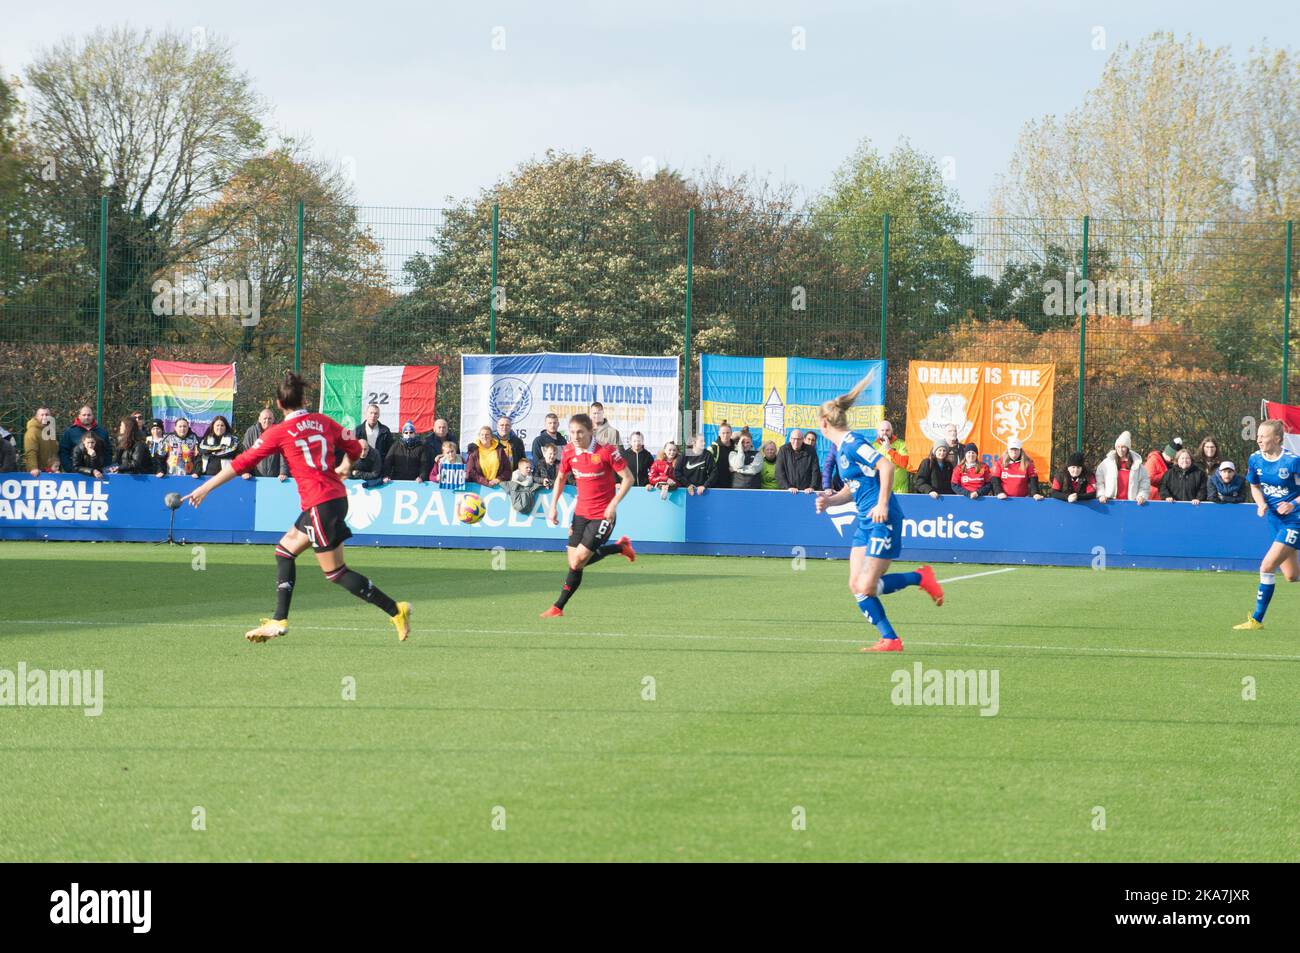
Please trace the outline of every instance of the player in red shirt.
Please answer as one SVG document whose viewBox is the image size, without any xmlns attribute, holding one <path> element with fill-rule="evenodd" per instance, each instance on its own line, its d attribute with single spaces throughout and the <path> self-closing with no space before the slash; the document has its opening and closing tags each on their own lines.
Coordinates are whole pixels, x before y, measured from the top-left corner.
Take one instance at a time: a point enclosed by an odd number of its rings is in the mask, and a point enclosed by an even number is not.
<svg viewBox="0 0 1300 953">
<path fill-rule="evenodd" d="M 237 456 L 230 467 L 222 470 L 184 498 L 197 508 L 215 488 L 253 470 L 261 459 L 281 452 L 298 487 L 302 508 L 301 516 L 276 545 L 277 599 L 275 615 L 245 634 L 248 641 L 260 643 L 286 634 L 289 607 L 296 578 L 296 557 L 311 545 L 326 578 L 386 612 L 396 627 L 399 640 L 406 640 L 410 631 L 411 604 L 395 602 L 368 579 L 345 565 L 343 542 L 352 535 L 345 522 L 348 506 L 346 489 L 334 466 L 336 448 L 341 448 L 352 461 L 362 456 L 361 446 L 330 417 L 304 409 L 305 381 L 288 371 L 277 389 L 277 404 L 286 415 L 283 421 L 265 430 L 253 446 Z"/>
<path fill-rule="evenodd" d="M 637 556 L 628 537 L 623 535 L 615 544 L 607 543 L 615 524 L 617 506 L 636 482 L 616 446 L 596 443 L 593 434 L 593 422 L 587 414 L 575 414 L 569 421 L 570 441 L 563 449 L 548 509 L 548 522 L 558 526 L 557 506 L 569 474 L 573 474 L 576 481 L 577 500 L 567 547 L 569 573 L 555 604 L 540 615 L 545 618 L 562 616 L 564 607 L 581 583 L 584 568 L 610 555 L 623 554 L 631 563 Z"/>
</svg>

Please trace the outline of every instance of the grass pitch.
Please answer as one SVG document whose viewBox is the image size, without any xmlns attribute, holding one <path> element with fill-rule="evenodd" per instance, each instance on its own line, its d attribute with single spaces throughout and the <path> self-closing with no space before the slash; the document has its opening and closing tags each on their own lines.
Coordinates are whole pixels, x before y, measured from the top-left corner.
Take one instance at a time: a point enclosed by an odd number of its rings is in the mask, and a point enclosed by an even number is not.
<svg viewBox="0 0 1300 953">
<path fill-rule="evenodd" d="M 415 608 L 413 637 L 400 645 L 383 614 L 324 581 L 310 556 L 302 557 L 289 636 L 263 646 L 246 645 L 241 634 L 274 606 L 272 547 L 206 546 L 202 572 L 188 546 L 1 542 L 0 669 L 103 669 L 105 706 L 98 718 L 70 708 L 0 707 L 0 860 L 1296 860 L 1300 855 L 1297 743 L 1300 739 L 1300 587 L 1279 587 L 1265 631 L 1231 632 L 1253 605 L 1253 575 L 1027 567 L 950 582 L 942 609 L 915 588 L 884 599 L 908 649 L 901 655 L 859 655 L 857 648 L 876 639 L 847 594 L 845 562 L 715 558 L 644 556 L 633 566 L 614 558 L 589 571 L 564 620 L 538 620 L 565 576 L 561 555 L 508 553 L 499 572 L 488 552 L 350 548 L 348 563 Z M 998 714 L 982 717 L 977 706 L 896 706 L 894 672 L 928 669 L 998 672 Z M 994 566 L 940 566 L 940 580 L 988 572 Z"/>
</svg>

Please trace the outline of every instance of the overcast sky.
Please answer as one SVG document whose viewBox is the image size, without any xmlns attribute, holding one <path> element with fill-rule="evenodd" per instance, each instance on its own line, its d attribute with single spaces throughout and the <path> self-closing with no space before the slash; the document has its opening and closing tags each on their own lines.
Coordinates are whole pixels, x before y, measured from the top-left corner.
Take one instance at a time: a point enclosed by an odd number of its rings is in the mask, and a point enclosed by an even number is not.
<svg viewBox="0 0 1300 953">
<path fill-rule="evenodd" d="M 796 3 L 759 2 L 484 2 L 455 4 L 322 0 L 312 3 L 64 0 L 8 4 L 0 37 L 0 70 L 19 75 L 38 49 L 103 24 L 208 30 L 233 40 L 236 59 L 271 105 L 276 128 L 310 137 L 318 154 L 353 167 L 359 203 L 436 208 L 490 186 L 522 161 L 554 148 L 625 159 L 640 171 L 650 162 L 691 171 L 712 162 L 794 183 L 810 195 L 825 189 L 834 170 L 865 136 L 885 152 L 903 135 L 924 152 L 954 159 L 955 185 L 969 210 L 981 210 L 1027 119 L 1074 108 L 1098 79 L 1109 50 L 1159 29 L 1231 46 L 1239 56 L 1266 37 L 1274 46 L 1297 45 L 1300 5 L 1292 2 L 1134 2 L 1043 0 Z M 1093 49 L 1102 29 L 1106 50 Z"/>
</svg>

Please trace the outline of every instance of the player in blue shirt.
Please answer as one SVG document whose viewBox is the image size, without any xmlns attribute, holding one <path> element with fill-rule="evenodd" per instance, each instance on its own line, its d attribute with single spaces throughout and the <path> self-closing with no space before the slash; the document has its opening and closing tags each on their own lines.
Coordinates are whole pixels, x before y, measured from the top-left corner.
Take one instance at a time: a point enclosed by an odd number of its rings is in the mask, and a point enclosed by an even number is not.
<svg viewBox="0 0 1300 953">
<path fill-rule="evenodd" d="M 1300 493 L 1300 457 L 1282 448 L 1283 426 L 1282 421 L 1268 420 L 1260 424 L 1257 433 L 1258 451 L 1250 456 L 1247 467 L 1247 480 L 1260 517 L 1266 518 L 1274 535 L 1274 541 L 1262 560 L 1260 568 L 1260 583 L 1254 612 L 1246 622 L 1233 626 L 1238 630 L 1254 630 L 1263 628 L 1263 619 L 1274 591 L 1276 570 L 1280 568 L 1285 578 L 1292 583 L 1300 579 L 1300 561 L 1297 557 L 1297 550 L 1300 546 L 1300 509 L 1297 504 Z"/>
<path fill-rule="evenodd" d="M 915 585 L 927 592 L 938 606 L 943 604 L 943 592 L 930 566 L 922 566 L 913 572 L 886 574 L 891 563 L 901 552 L 902 511 L 892 494 L 894 464 L 874 450 L 869 439 L 848 429 L 847 412 L 873 377 L 873 371 L 849 392 L 824 403 L 820 409 L 820 431 L 833 444 L 837 465 L 845 486 L 838 491 L 824 490 L 816 497 L 816 510 L 819 514 L 831 506 L 854 500 L 858 511 L 858 521 L 851 552 L 849 586 L 861 612 L 881 632 L 879 642 L 861 651 L 903 651 L 902 643 L 886 615 L 879 597 Z"/>
</svg>

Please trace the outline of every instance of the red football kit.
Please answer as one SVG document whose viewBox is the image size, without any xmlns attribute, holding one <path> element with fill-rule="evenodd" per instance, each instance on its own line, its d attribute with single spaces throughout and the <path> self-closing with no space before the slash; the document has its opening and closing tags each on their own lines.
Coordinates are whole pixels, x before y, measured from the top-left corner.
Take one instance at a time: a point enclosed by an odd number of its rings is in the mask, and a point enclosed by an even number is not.
<svg viewBox="0 0 1300 953">
<path fill-rule="evenodd" d="M 233 469 L 240 475 L 253 470 L 258 462 L 276 452 L 282 453 L 298 488 L 302 509 L 306 510 L 331 500 L 346 497 L 347 493 L 343 481 L 335 471 L 335 449 L 340 448 L 352 459 L 359 459 L 362 454 L 359 442 L 345 436 L 342 427 L 327 415 L 298 410 L 287 415 L 285 420 L 268 428 L 252 446 L 236 457 L 232 464 Z"/>
<path fill-rule="evenodd" d="M 574 515 L 595 520 L 603 519 L 606 508 L 614 497 L 617 481 L 614 474 L 624 471 L 627 465 L 616 446 L 606 444 L 599 444 L 593 440 L 591 446 L 580 452 L 572 442 L 564 446 L 557 474 L 573 473 L 577 489 L 577 501 Z"/>
</svg>

